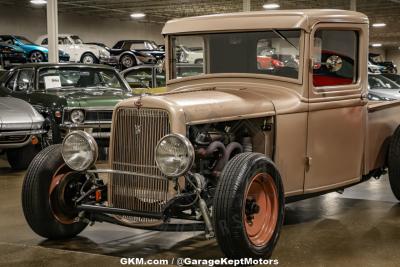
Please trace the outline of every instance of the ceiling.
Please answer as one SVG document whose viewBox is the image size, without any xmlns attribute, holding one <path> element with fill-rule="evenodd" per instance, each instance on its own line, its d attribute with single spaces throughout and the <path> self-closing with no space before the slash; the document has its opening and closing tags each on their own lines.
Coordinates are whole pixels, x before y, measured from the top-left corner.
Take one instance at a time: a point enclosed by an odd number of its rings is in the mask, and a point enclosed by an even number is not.
<svg viewBox="0 0 400 267">
<path fill-rule="evenodd" d="M 170 19 L 175 18 L 208 14 L 235 12 L 243 10 L 243 0 L 198 0 L 194 1 L 190 0 L 58 0 L 60 13 L 71 14 L 91 15 L 106 18 L 112 18 L 122 20 L 132 20 L 129 15 L 134 12 L 142 12 L 147 15 L 144 19 L 138 20 L 142 22 L 163 23 Z M 400 11 L 400 0 L 356 0 L 357 10 L 366 14 L 370 19 L 370 23 L 383 22 L 388 25 L 383 28 L 371 28 L 370 38 L 372 42 L 382 43 L 386 47 L 398 48 L 400 45 L 400 25 L 399 21 Z M 268 2 L 279 3 L 282 9 L 329 8 L 350 9 L 350 0 L 257 0 L 251 0 L 251 10 L 263 10 L 262 5 Z M 31 6 L 28 0 L 0 0 L 0 7 L 3 5 L 9 5 Z"/>
</svg>

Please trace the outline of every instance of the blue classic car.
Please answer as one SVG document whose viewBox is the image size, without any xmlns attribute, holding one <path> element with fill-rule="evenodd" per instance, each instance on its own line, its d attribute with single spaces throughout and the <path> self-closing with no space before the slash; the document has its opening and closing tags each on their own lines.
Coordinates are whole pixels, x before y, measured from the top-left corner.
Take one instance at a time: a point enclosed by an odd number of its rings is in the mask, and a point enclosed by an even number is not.
<svg viewBox="0 0 400 267">
<path fill-rule="evenodd" d="M 16 46 L 14 46 L 4 45 L 0 43 L 0 63 L 1 67 L 7 67 L 11 65 L 18 64 L 26 63 L 27 59 L 24 51 L 20 48 Z M 0 71 L 0 75 L 1 77 L 1 73 Z"/>
<path fill-rule="evenodd" d="M 25 53 L 27 57 L 28 61 L 36 63 L 41 62 L 48 62 L 48 49 L 44 47 L 38 45 L 34 43 L 26 38 L 21 36 L 9 35 L 0 35 L 0 44 L 20 47 Z M 68 54 L 60 50 L 59 53 L 59 60 L 62 62 L 68 62 L 70 58 Z"/>
</svg>

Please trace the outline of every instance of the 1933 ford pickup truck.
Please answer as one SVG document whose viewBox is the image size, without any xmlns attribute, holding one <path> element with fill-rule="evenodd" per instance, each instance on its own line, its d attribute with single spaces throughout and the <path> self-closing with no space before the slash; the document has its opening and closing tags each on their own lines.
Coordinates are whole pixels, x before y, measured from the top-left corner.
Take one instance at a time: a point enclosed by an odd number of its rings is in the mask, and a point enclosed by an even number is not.
<svg viewBox="0 0 400 267">
<path fill-rule="evenodd" d="M 97 146 L 93 138 L 80 130 L 67 135 L 62 145 L 49 146 L 35 158 L 26 175 L 22 193 L 24 215 L 29 225 L 38 234 L 49 239 L 68 238 L 77 235 L 91 222 L 103 221 L 126 226 L 157 230 L 204 230 L 208 238 L 216 237 L 222 252 L 230 258 L 269 257 L 277 242 L 283 221 L 285 203 L 344 188 L 381 175 L 388 169 L 391 186 L 396 197 L 400 198 L 400 102 L 368 102 L 367 95 L 368 17 L 357 12 L 334 10 L 283 10 L 271 12 L 257 12 L 216 15 L 179 19 L 167 22 L 163 30 L 166 39 L 167 85 L 168 92 L 158 95 L 146 95 L 129 99 L 118 104 L 114 111 L 109 169 L 96 169 Z M 176 51 L 182 44 L 203 52 L 202 69 L 181 76 Z M 279 66 L 260 67 L 259 56 L 279 59 Z M 101 179 L 99 173 L 109 174 L 108 179 Z"/>
</svg>

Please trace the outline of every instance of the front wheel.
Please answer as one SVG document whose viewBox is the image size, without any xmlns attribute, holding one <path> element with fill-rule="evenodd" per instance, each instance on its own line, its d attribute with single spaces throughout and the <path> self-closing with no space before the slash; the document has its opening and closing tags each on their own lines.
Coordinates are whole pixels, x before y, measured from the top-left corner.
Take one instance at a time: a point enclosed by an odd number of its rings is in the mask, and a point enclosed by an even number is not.
<svg viewBox="0 0 400 267">
<path fill-rule="evenodd" d="M 221 249 L 226 256 L 230 258 L 255 258 L 259 257 L 268 258 L 270 257 L 278 239 L 284 216 L 284 192 L 282 182 L 278 171 L 273 162 L 264 155 L 257 153 L 240 153 L 228 162 L 222 173 L 216 189 L 213 206 L 213 216 L 214 224 L 217 240 Z"/>
<path fill-rule="evenodd" d="M 91 53 L 86 53 L 82 55 L 81 59 L 81 63 L 86 64 L 97 64 L 98 62 L 98 58 L 97 60 L 96 56 Z"/>
<path fill-rule="evenodd" d="M 21 148 L 11 149 L 7 151 L 7 158 L 10 165 L 13 170 L 23 170 L 27 169 L 31 162 L 40 150 L 40 146 L 30 144 L 26 146 Z"/>
<path fill-rule="evenodd" d="M 29 61 L 33 63 L 39 63 L 45 61 L 45 58 L 43 53 L 39 51 L 33 51 L 29 56 Z"/>
<path fill-rule="evenodd" d="M 43 237 L 50 239 L 62 239 L 74 237 L 82 231 L 88 224 L 80 222 L 76 222 L 75 218 L 79 215 L 74 205 L 74 201 L 79 195 L 79 191 L 86 178 L 70 170 L 65 164 L 61 154 L 61 145 L 52 145 L 41 151 L 34 159 L 29 167 L 22 186 L 22 205 L 24 215 L 29 225 L 34 232 Z"/>
</svg>

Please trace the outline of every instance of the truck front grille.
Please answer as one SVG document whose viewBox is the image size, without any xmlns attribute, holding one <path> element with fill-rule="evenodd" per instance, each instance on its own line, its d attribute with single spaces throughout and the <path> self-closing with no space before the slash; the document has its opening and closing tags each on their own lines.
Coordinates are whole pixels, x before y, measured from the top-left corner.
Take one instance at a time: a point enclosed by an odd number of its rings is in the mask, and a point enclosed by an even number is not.
<svg viewBox="0 0 400 267">
<path fill-rule="evenodd" d="M 113 128 L 111 150 L 111 166 L 113 170 L 132 172 L 143 174 L 139 176 L 121 174 L 112 174 L 110 178 L 109 187 L 109 202 L 112 207 L 121 208 L 137 211 L 156 213 L 160 213 L 168 200 L 169 182 L 167 178 L 163 176 L 156 165 L 154 155 L 157 142 L 164 136 L 170 132 L 170 127 L 168 114 L 165 110 L 143 108 L 139 109 L 135 108 L 118 108 L 116 112 L 113 124 Z M 123 217 L 123 219 L 132 223 L 154 223 L 155 220 L 143 218 L 129 217 Z"/>
</svg>

